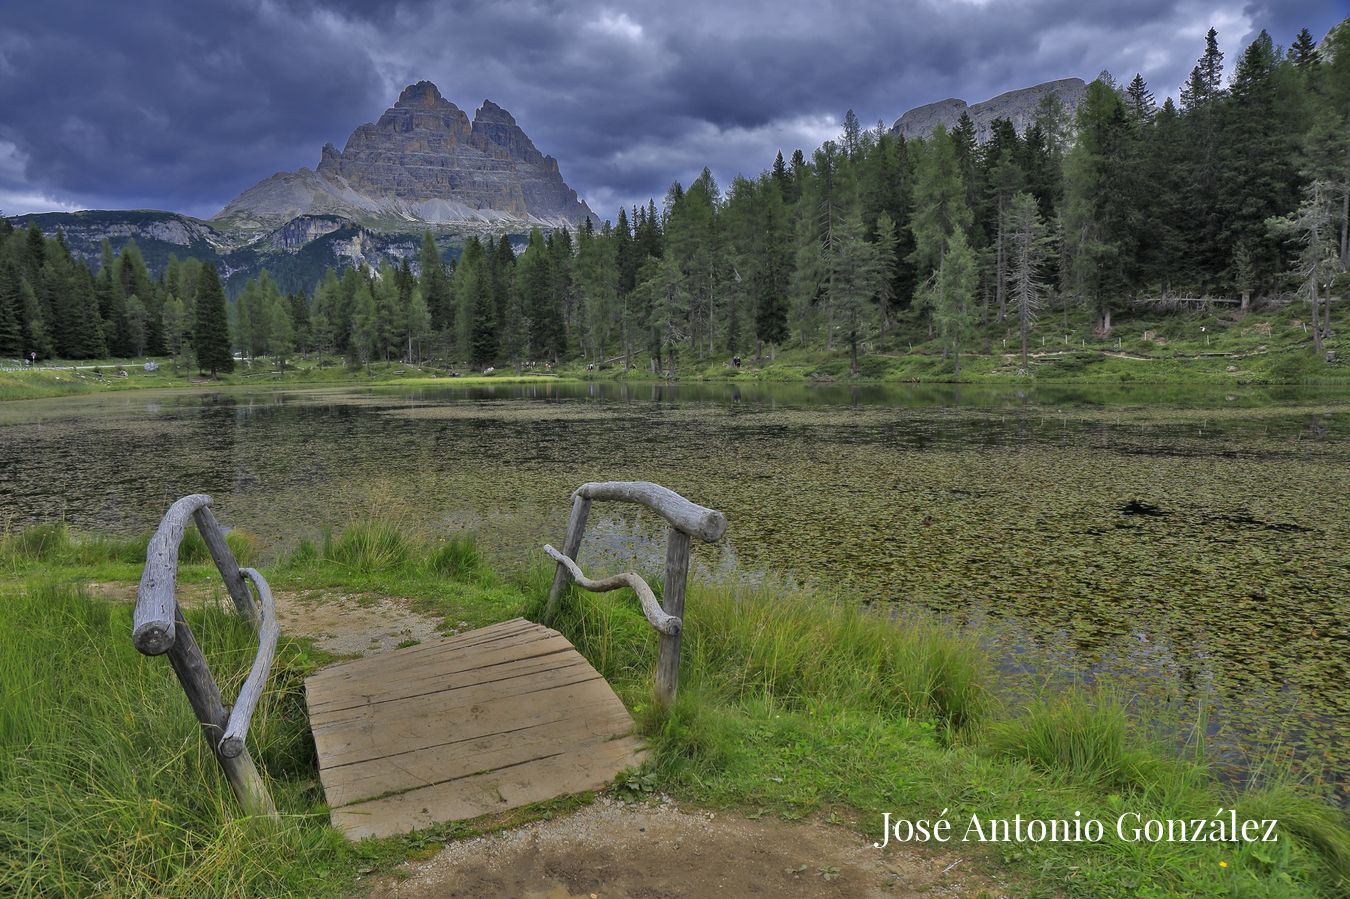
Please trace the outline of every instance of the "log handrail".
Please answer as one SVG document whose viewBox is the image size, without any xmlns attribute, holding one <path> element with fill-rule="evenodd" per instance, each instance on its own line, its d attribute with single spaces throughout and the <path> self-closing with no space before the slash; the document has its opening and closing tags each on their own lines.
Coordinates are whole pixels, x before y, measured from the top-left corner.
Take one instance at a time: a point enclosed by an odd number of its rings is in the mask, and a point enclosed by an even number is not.
<svg viewBox="0 0 1350 899">
<path fill-rule="evenodd" d="M 544 551 L 567 568 L 574 582 L 591 592 L 609 592 L 626 586 L 633 589 L 639 600 L 644 615 L 653 628 L 662 634 L 673 635 L 679 633 L 682 627 L 681 619 L 664 612 L 650 587 L 641 576 L 633 572 L 624 572 L 599 581 L 588 578 L 575 562 L 550 545 L 545 544 Z"/>
<path fill-rule="evenodd" d="M 245 749 L 244 741 L 256 706 L 266 686 L 274 659 L 279 630 L 273 598 L 268 584 L 259 572 L 251 568 L 245 568 L 240 570 L 252 583 L 260 603 L 259 649 L 249 674 L 230 712 L 226 729 L 219 745 L 221 755 L 231 758 L 239 756 Z"/>
<path fill-rule="evenodd" d="M 655 686 L 657 704 L 666 709 L 673 703 L 677 692 L 684 604 L 692 536 L 711 543 L 721 539 L 727 528 L 726 518 L 721 512 L 698 505 L 666 487 L 646 481 L 628 482 L 611 481 L 582 484 L 573 494 L 573 503 L 562 551 L 546 545 L 544 550 L 558 562 L 544 613 L 545 622 L 551 622 L 555 619 L 563 590 L 571 579 L 587 590 L 603 592 L 627 585 L 635 589 L 648 620 L 661 634 Z M 637 503 L 659 514 L 668 522 L 666 564 L 661 611 L 663 618 L 654 617 L 652 606 L 656 605 L 654 595 L 644 596 L 638 585 L 652 593 L 645 581 L 631 572 L 596 581 L 585 578 L 576 562 L 592 500 L 610 500 Z M 658 621 L 667 623 L 667 630 L 658 625 Z"/>
<path fill-rule="evenodd" d="M 726 531 L 727 523 L 725 516 L 720 512 L 695 504 L 669 488 L 651 482 L 639 481 L 589 482 L 578 488 L 574 495 L 591 500 L 611 500 L 638 503 L 662 516 L 672 526 L 686 534 L 710 543 L 718 541 Z"/>
<path fill-rule="evenodd" d="M 211 498 L 204 494 L 192 494 L 173 502 L 150 541 L 133 617 L 132 642 L 146 656 L 166 654 L 198 719 L 204 736 L 240 803 L 249 814 L 276 819 L 278 815 L 271 797 L 244 743 L 254 711 L 267 682 L 275 654 L 278 630 L 273 599 L 265 579 L 255 570 L 241 568 L 210 508 Z M 236 606 L 237 611 L 259 631 L 259 650 L 234 708 L 227 712 L 217 683 L 176 598 L 179 551 L 189 516 L 194 520 Z M 259 598 L 255 606 L 247 583 L 251 582 Z"/>
</svg>

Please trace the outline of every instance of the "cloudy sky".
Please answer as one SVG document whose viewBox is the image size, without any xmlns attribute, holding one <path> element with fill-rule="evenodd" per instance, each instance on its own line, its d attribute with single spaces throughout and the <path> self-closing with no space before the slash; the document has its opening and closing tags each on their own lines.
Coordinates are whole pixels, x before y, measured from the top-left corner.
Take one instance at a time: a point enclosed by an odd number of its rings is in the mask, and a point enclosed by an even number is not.
<svg viewBox="0 0 1350 899">
<path fill-rule="evenodd" d="M 838 132 L 843 112 L 852 106 L 865 123 L 890 122 L 912 106 L 955 95 L 973 103 L 1010 89 L 1064 77 L 1092 78 L 1105 67 L 1123 81 L 1141 71 L 1159 97 L 1174 94 L 1203 47 L 1203 34 L 1214 25 L 1229 63 L 1262 27 L 1285 46 L 1305 24 L 1318 38 L 1345 13 L 1345 0 L 1207 0 L 1107 2 L 1097 0 L 627 0 L 610 4 L 551 0 L 140 0 L 136 3 L 0 0 L 0 210 L 6 213 L 87 208 L 159 208 L 210 217 L 239 192 L 276 171 L 316 165 L 323 142 L 342 146 L 355 125 L 376 119 L 407 83 L 428 78 L 470 115 L 488 97 L 510 111 L 542 151 L 558 157 L 564 177 L 601 215 L 663 193 L 673 179 L 688 182 L 707 164 L 722 182 L 764 169 L 776 150 L 811 149 Z"/>
</svg>

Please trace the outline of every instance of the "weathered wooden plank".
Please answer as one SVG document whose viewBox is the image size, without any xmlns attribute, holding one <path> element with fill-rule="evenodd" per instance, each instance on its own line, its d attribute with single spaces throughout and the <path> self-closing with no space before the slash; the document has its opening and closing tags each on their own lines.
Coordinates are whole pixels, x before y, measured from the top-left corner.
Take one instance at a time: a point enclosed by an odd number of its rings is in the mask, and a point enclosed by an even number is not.
<svg viewBox="0 0 1350 899">
<path fill-rule="evenodd" d="M 316 681 L 316 687 L 323 683 L 326 699 L 334 699 L 349 695 L 359 697 L 376 688 L 420 675 L 453 674 L 511 659 L 532 659 L 558 652 L 567 652 L 572 646 L 562 634 L 547 636 L 541 636 L 509 645 L 491 643 L 457 651 L 453 648 L 435 655 L 414 656 L 410 659 L 399 659 L 390 653 L 390 667 L 383 671 L 377 669 L 354 672 L 349 676 L 339 676 Z"/>
<path fill-rule="evenodd" d="M 449 743 L 323 770 L 322 775 L 325 796 L 331 808 L 453 780 L 484 771 L 500 769 L 558 753 L 560 749 L 571 753 L 586 753 L 595 745 L 625 733 L 631 728 L 632 720 L 623 708 L 606 708 L 583 715 L 571 715 L 560 720 L 518 730 Z"/>
<path fill-rule="evenodd" d="M 421 646 L 339 664 L 306 680 L 306 695 L 324 790 L 334 821 L 351 839 L 404 832 L 441 821 L 460 819 L 603 786 L 624 768 L 640 761 L 641 744 L 630 736 L 633 718 L 598 672 L 557 631 L 527 622 L 507 622 L 431 646 Z"/>
<path fill-rule="evenodd" d="M 690 553 L 690 536 L 673 526 L 668 529 L 666 569 L 663 592 L 665 612 L 682 620 L 683 616 L 686 584 Z M 677 631 L 671 634 L 663 633 L 660 642 L 655 691 L 658 704 L 668 708 L 673 704 L 677 692 L 682 634 Z"/>
<path fill-rule="evenodd" d="M 322 769 L 398 752 L 421 748 L 464 737 L 503 732 L 546 720 L 556 720 L 583 706 L 611 704 L 618 701 L 605 681 L 594 671 L 574 674 L 574 679 L 556 683 L 526 683 L 506 689 L 494 684 L 437 696 L 402 701 L 378 716 L 367 714 L 329 723 L 313 730 Z"/>
<path fill-rule="evenodd" d="M 589 482 L 578 488 L 574 495 L 591 500 L 614 500 L 638 503 L 661 515 L 673 527 L 689 535 L 698 537 L 706 542 L 716 542 L 726 532 L 727 522 L 723 513 L 696 504 L 670 489 L 652 482 L 636 481 Z M 564 553 L 575 560 L 575 556 L 565 545 Z"/>
<path fill-rule="evenodd" d="M 572 508 L 564 540 L 562 552 L 574 561 L 578 556 L 591 504 L 589 499 L 580 495 L 574 495 Z M 544 620 L 552 623 L 556 614 L 562 591 L 566 586 L 571 573 L 560 562 L 557 567 L 545 609 Z"/>
<path fill-rule="evenodd" d="M 645 617 L 654 628 L 664 634 L 679 633 L 681 620 L 664 612 L 650 587 L 641 576 L 633 572 L 625 572 L 598 581 L 588 578 L 574 561 L 546 543 L 543 550 L 567 569 L 573 580 L 585 589 L 594 592 L 608 592 L 626 587 L 633 589 L 638 598 Z"/>
<path fill-rule="evenodd" d="M 496 642 L 516 641 L 541 638 L 541 634 L 554 635 L 558 632 L 521 619 L 514 620 L 458 635 L 426 641 L 416 645 L 361 658 L 336 662 L 314 673 L 306 680 L 315 682 L 331 679 L 349 679 L 364 672 L 378 671 L 387 674 L 390 668 L 397 668 L 417 662 L 424 656 L 464 651 L 473 646 Z M 398 659 L 396 664 L 390 659 Z"/>
<path fill-rule="evenodd" d="M 221 755 L 230 758 L 240 756 L 244 749 L 244 743 L 253 713 L 266 686 L 274 659 L 279 630 L 273 598 L 268 583 L 255 569 L 247 568 L 241 571 L 253 584 L 259 599 L 256 623 L 258 628 L 259 649 L 251 669 L 231 711 L 219 749 Z"/>
<path fill-rule="evenodd" d="M 358 690 L 343 689 L 342 693 L 331 695 L 325 691 L 316 691 L 309 704 L 311 723 L 320 724 L 349 709 L 367 708 L 386 703 L 430 694 L 539 675 L 548 672 L 558 672 L 583 663 L 573 652 L 559 651 L 545 655 L 511 658 L 461 671 L 446 673 L 435 671 L 413 678 L 391 678 L 383 684 L 373 679 Z"/>
<path fill-rule="evenodd" d="M 446 820 L 461 820 L 510 809 L 562 795 L 578 793 L 603 788 L 622 768 L 640 763 L 642 744 L 638 739 L 629 737 L 604 742 L 588 748 L 585 754 L 561 751 L 557 754 L 512 767 L 478 774 L 383 798 L 333 809 L 332 820 L 352 840 L 404 833 Z"/>
</svg>

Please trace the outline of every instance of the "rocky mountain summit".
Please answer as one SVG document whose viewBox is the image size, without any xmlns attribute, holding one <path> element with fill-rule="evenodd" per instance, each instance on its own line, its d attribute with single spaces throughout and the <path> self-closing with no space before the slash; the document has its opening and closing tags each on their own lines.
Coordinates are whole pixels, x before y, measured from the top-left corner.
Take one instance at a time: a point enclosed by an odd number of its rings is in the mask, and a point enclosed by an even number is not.
<svg viewBox="0 0 1350 899">
<path fill-rule="evenodd" d="M 387 231 L 418 224 L 522 225 L 567 226 L 598 218 L 563 180 L 556 159 L 541 153 L 508 112 L 487 99 L 471 120 L 430 81 L 422 81 L 404 88 L 397 102 L 374 123 L 362 124 L 349 136 L 343 151 L 326 144 L 317 168 L 278 173 L 253 186 L 223 208 L 213 220 L 234 228 L 272 229 L 302 215 L 335 215 Z"/>
<path fill-rule="evenodd" d="M 907 138 L 926 137 L 937 125 L 942 124 L 949 130 L 955 126 L 963 113 L 969 114 L 975 126 L 977 141 L 983 142 L 990 137 L 992 123 L 999 118 L 1010 120 L 1019 135 L 1030 128 L 1035 119 L 1038 106 L 1047 95 L 1056 94 L 1071 117 L 1086 92 L 1086 83 L 1080 78 L 1068 78 L 1044 83 L 1004 93 L 982 102 L 970 106 L 964 100 L 952 98 L 924 105 L 907 111 L 892 126 L 891 131 Z"/>
</svg>

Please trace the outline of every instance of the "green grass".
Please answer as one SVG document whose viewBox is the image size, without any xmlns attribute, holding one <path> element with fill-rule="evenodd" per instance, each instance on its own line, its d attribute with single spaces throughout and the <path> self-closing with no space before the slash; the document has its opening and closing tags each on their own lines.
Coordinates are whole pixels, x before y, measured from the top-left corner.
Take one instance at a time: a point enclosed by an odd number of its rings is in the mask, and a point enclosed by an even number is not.
<svg viewBox="0 0 1350 899">
<path fill-rule="evenodd" d="M 904 314 L 890 334 L 867 342 L 859 361 L 859 376 L 852 377 L 845 347 L 824 350 L 816 339 L 809 347 L 789 346 L 758 362 L 747 349 L 740 369 L 731 367 L 728 353 L 706 357 L 687 351 L 680 357 L 679 379 L 784 382 L 1032 382 L 1052 384 L 1202 384 L 1207 385 L 1350 384 L 1350 346 L 1342 326 L 1326 347 L 1341 360 L 1332 366 L 1315 355 L 1305 328 L 1307 306 L 1295 304 L 1280 309 L 1243 314 L 1230 307 L 1174 313 L 1120 316 L 1109 335 L 1097 335 L 1091 315 L 1075 310 L 1066 323 L 1058 312 L 1047 313 L 1034 328 L 1029 342 L 1032 358 L 1029 373 L 1020 370 L 1020 340 L 1011 321 L 978 326 L 970 346 L 963 348 L 960 373 L 913 313 Z M 157 372 L 144 372 L 143 359 L 70 362 L 99 369 L 0 372 L 0 401 L 45 398 L 142 388 L 396 384 L 412 386 L 606 379 L 655 380 L 648 354 L 638 354 L 627 371 L 621 361 L 588 372 L 585 360 L 569 360 L 550 373 L 516 376 L 511 368 L 453 378 L 443 369 L 397 363 L 350 366 L 338 357 L 298 357 L 283 372 L 265 360 L 239 365 L 233 373 L 208 382 L 187 362 L 174 371 L 171 360 L 160 358 Z"/>
<path fill-rule="evenodd" d="M 516 377 L 511 370 L 500 370 L 489 375 L 477 373 L 454 377 L 444 370 L 427 366 L 375 363 L 368 366 L 349 366 L 340 358 L 312 357 L 296 360 L 283 371 L 262 360 L 256 360 L 253 365 L 238 364 L 235 371 L 213 380 L 204 377 L 190 364 L 181 364 L 175 372 L 169 359 L 157 359 L 158 371 L 144 371 L 144 360 L 100 360 L 52 361 L 51 365 L 78 365 L 78 370 L 49 368 L 0 372 L 0 401 L 96 394 L 138 389 L 253 387 L 284 386 L 288 387 L 384 384 L 405 384 L 413 386 L 436 384 L 470 385 L 484 383 L 498 384 L 555 380 L 554 376 L 534 374 Z"/>
<path fill-rule="evenodd" d="M 323 826 L 300 680 L 314 663 L 298 643 L 282 640 L 270 689 L 256 714 L 250 734 L 251 750 L 266 774 L 285 818 L 278 826 L 240 818 L 233 797 L 211 757 L 168 663 L 141 657 L 130 645 L 130 607 L 92 599 L 70 585 L 35 583 L 20 591 L 6 590 L 0 610 L 0 895 L 232 896 L 336 893 L 345 876 L 339 837 Z M 250 627 L 224 611 L 206 608 L 187 615 L 227 693 L 238 686 L 257 647 Z"/>
<path fill-rule="evenodd" d="M 693 583 L 687 596 L 680 696 L 666 713 L 652 705 L 657 640 L 630 593 L 568 592 L 555 623 L 616 687 L 654 749 L 645 769 L 622 778 L 621 794 L 663 790 L 687 802 L 789 819 L 821 814 L 854 825 L 865 842 L 880 838 L 881 813 L 931 818 L 945 813 L 960 834 L 970 819 L 1095 817 L 1109 823 L 1103 843 L 951 844 L 977 867 L 1000 869 L 1023 895 L 1118 896 L 1338 896 L 1350 881 L 1350 835 L 1344 813 L 1272 769 L 1240 789 L 1219 783 L 1205 764 L 1202 745 L 1170 745 L 1129 713 L 1127 698 L 1074 689 L 1056 692 L 1021 710 L 994 702 L 994 673 L 977 639 L 926 616 L 891 618 L 865 609 L 849 597 L 825 598 L 775 586 L 733 588 Z M 240 819 L 166 662 L 142 658 L 129 646 L 130 607 L 91 599 L 70 582 L 112 576 L 134 581 L 144 540 L 99 539 L 48 526 L 5 535 L 0 547 L 0 773 L 0 894 L 225 895 L 329 895 L 350 889 L 357 874 L 436 851 L 443 841 L 564 811 L 585 798 L 550 803 L 486 821 L 442 825 L 407 837 L 348 846 L 325 823 L 300 685 L 318 658 L 302 644 L 286 640 L 249 740 L 285 818 L 278 828 Z M 506 578 L 487 568 L 470 534 L 433 540 L 398 520 L 363 519 L 264 568 L 274 588 L 320 596 L 327 590 L 409 596 L 456 628 L 540 613 L 552 572 L 544 565 Z M 1213 817 L 1219 807 L 1281 821 L 1279 844 L 1158 844 L 1121 842 L 1110 834 L 1118 815 L 1138 812 L 1145 819 Z M 249 627 L 218 608 L 188 614 L 228 697 L 237 688 L 255 649 Z M 199 560 L 184 565 L 182 581 L 211 581 L 213 568 Z"/>
<path fill-rule="evenodd" d="M 1245 790 L 1226 787 L 1213 776 L 1198 749 L 1168 745 L 1138 721 L 1131 721 L 1119 698 L 1082 689 L 1063 691 L 1020 711 L 1000 708 L 988 698 L 993 674 L 976 641 L 924 617 L 894 622 L 851 603 L 768 588 L 735 590 L 694 585 L 687 600 L 679 700 L 668 716 L 652 708 L 656 640 L 630 595 L 570 592 L 556 624 L 618 689 L 655 745 L 649 773 L 656 787 L 697 802 L 792 818 L 831 811 L 853 822 L 869 839 L 879 839 L 882 812 L 932 818 L 946 809 L 960 834 L 971 817 L 1071 819 L 1075 810 L 1108 823 L 1108 834 L 1120 815 L 1137 811 L 1144 819 L 1212 817 L 1220 807 L 1282 821 L 1280 844 L 1140 844 L 1108 839 L 1098 844 L 955 844 L 1026 878 L 1018 892 L 1090 896 L 1183 895 L 1341 895 L 1350 881 L 1350 831 L 1343 813 L 1281 776 L 1258 777 Z"/>
<path fill-rule="evenodd" d="M 113 578 L 124 574 L 127 566 L 144 566 L 150 533 L 127 537 L 115 537 L 99 534 L 82 534 L 73 532 L 63 523 L 50 523 L 0 532 L 0 571 L 16 574 L 58 566 L 68 568 L 110 566 Z M 198 565 L 211 561 L 205 542 L 195 528 L 189 527 L 184 533 L 179 552 L 180 562 L 185 565 Z M 242 566 L 253 562 L 257 553 L 257 539 L 239 528 L 226 533 L 226 542 Z"/>
<path fill-rule="evenodd" d="M 1296 304 L 1277 310 L 1243 314 L 1230 307 L 1165 314 L 1119 316 L 1109 336 L 1095 333 L 1093 317 L 1077 310 L 1065 324 L 1058 312 L 1046 314 L 1029 335 L 1030 370 L 1021 370 L 1019 337 L 1011 321 L 978 326 L 970 345 L 962 349 L 960 373 L 951 358 L 944 358 L 940 342 L 928 336 L 926 324 L 908 312 L 889 335 L 868 341 L 860 357 L 858 377 L 852 376 L 845 346 L 826 351 L 818 338 L 801 347 L 795 342 L 758 362 L 750 350 L 742 354 L 743 366 L 734 369 L 727 353 L 704 358 L 688 352 L 681 357 L 678 377 L 683 380 L 791 382 L 970 382 L 1058 384 L 1196 384 L 1215 386 L 1279 384 L 1350 384 L 1350 343 L 1340 334 L 1326 345 L 1341 360 L 1333 365 L 1316 356 L 1304 327 L 1307 308 Z M 641 354 L 628 372 L 619 364 L 588 372 L 583 363 L 570 363 L 559 368 L 559 374 L 580 379 L 651 379 L 650 358 Z"/>
</svg>

